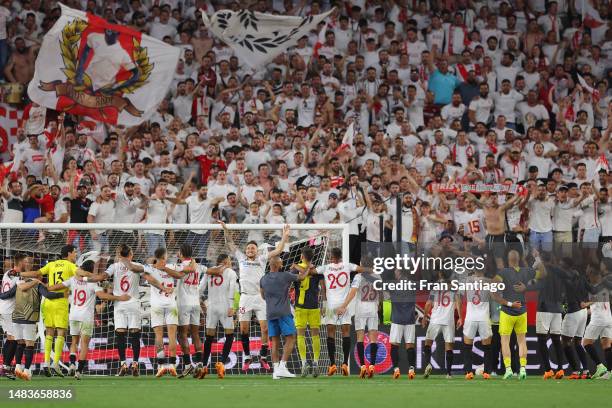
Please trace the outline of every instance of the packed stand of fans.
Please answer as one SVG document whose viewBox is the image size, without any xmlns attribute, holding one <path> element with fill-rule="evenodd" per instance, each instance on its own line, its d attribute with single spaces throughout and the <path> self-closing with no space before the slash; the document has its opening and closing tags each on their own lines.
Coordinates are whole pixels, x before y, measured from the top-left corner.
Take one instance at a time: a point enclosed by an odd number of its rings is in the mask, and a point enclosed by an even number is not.
<svg viewBox="0 0 612 408">
<path fill-rule="evenodd" d="M 543 246 L 555 242 L 596 242 L 612 237 L 611 178 L 606 164 L 612 156 L 608 118 L 612 110 L 610 86 L 612 35 L 609 22 L 610 6 L 607 1 L 588 1 L 598 12 L 604 24 L 590 28 L 583 24 L 581 0 L 431 1 L 255 1 L 248 5 L 257 11 L 298 15 L 318 14 L 335 5 L 336 11 L 319 28 L 324 35 L 313 32 L 263 70 L 253 72 L 205 28 L 198 10 L 240 9 L 245 3 L 192 0 L 68 1 L 63 3 L 130 27 L 183 49 L 173 84 L 154 116 L 138 128 L 113 128 L 83 118 L 67 117 L 25 101 L 25 119 L 15 142 L 3 155 L 1 222 L 108 223 L 212 223 L 219 219 L 229 223 L 350 223 L 352 249 L 361 241 L 397 240 L 397 197 L 402 203 L 402 242 L 435 242 L 444 237 L 482 242 L 500 232 L 478 206 L 487 205 L 469 193 L 459 194 L 448 187 L 465 184 L 506 184 L 514 187 L 496 199 L 503 205 L 501 231 Z M 0 71 L 6 83 L 26 86 L 33 76 L 36 54 L 44 35 L 61 14 L 56 1 L 3 1 L 0 9 Z M 103 249 L 109 244 L 108 230 L 92 230 L 69 234 L 67 240 L 81 248 Z M 150 231 L 145 242 L 149 255 L 166 240 L 163 231 Z M 350 122 L 358 130 L 349 147 L 341 145 Z M 131 233 L 118 231 L 123 241 L 134 239 Z M 37 237 L 43 244 L 46 232 Z"/>
</svg>

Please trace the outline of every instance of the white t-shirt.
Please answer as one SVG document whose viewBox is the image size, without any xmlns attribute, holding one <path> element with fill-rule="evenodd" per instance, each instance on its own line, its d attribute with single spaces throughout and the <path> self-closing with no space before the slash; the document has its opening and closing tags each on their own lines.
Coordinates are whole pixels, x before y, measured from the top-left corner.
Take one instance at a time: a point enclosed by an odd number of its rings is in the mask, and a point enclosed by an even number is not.
<svg viewBox="0 0 612 408">
<path fill-rule="evenodd" d="M 332 263 L 326 265 L 318 266 L 316 269 L 318 274 L 322 274 L 324 277 L 326 289 L 326 295 L 328 307 L 334 308 L 340 306 L 344 301 L 350 289 L 350 273 L 357 270 L 357 265 L 350 263 L 346 264 L 341 262 L 336 264 Z"/>
<path fill-rule="evenodd" d="M 188 273 L 185 277 L 177 281 L 177 295 L 178 299 L 177 302 L 179 307 L 186 306 L 195 306 L 199 305 L 199 297 L 200 299 L 199 287 L 200 283 L 207 271 L 207 267 L 202 265 L 196 264 L 196 270 Z M 185 260 L 175 265 L 168 265 L 169 268 L 179 271 L 181 271 L 191 263 L 191 260 Z"/>
<path fill-rule="evenodd" d="M 204 287 L 208 287 L 208 310 L 219 310 L 224 312 L 231 307 L 233 307 L 234 297 L 237 287 L 237 274 L 232 268 L 226 268 L 221 275 L 208 275 L 203 280 L 201 289 L 203 292 Z"/>
<path fill-rule="evenodd" d="M 0 293 L 5 293 L 11 290 L 16 284 L 19 279 L 19 275 L 12 276 L 8 273 L 11 271 L 6 271 L 3 276 L 2 280 L 0 283 Z M 15 297 L 4 300 L 0 300 L 0 315 L 8 314 L 12 314 L 14 310 L 15 304 Z"/>
<path fill-rule="evenodd" d="M 257 295 L 261 296 L 260 289 L 260 280 L 265 275 L 265 271 L 268 255 L 266 249 L 264 254 L 256 256 L 257 257 L 253 260 L 248 259 L 244 253 L 240 250 L 236 248 L 235 256 L 238 261 L 239 268 L 240 290 L 241 294 L 254 296 Z"/>
<path fill-rule="evenodd" d="M 109 278 L 113 280 L 113 296 L 120 296 L 126 294 L 132 297 L 127 301 L 114 301 L 114 310 L 123 310 L 136 307 L 139 307 L 139 289 L 140 275 L 129 270 L 124 264 L 118 262 L 109 266 L 106 271 Z"/>
<path fill-rule="evenodd" d="M 115 201 L 111 199 L 107 201 L 98 202 L 94 201 L 91 205 L 88 214 L 94 217 L 94 222 L 98 224 L 105 223 L 112 223 L 116 222 L 115 213 Z M 106 230 L 96 230 L 96 233 L 100 234 L 106 232 Z"/>
<path fill-rule="evenodd" d="M 380 277 L 371 274 L 367 275 L 363 274 L 357 274 L 351 285 L 351 288 L 358 288 L 355 316 L 362 318 L 378 317 L 378 312 L 379 292 L 374 288 L 373 283 L 376 280 L 380 280 Z"/>
<path fill-rule="evenodd" d="M 99 292 L 103 290 L 97 283 L 87 282 L 72 277 L 61 284 L 70 289 L 71 293 L 69 299 L 70 305 L 69 320 L 74 321 L 89 322 L 93 321 L 95 312 L 96 296 L 96 292 Z"/>
<path fill-rule="evenodd" d="M 517 103 L 523 100 L 523 96 L 518 92 L 512 89 L 511 89 L 509 93 L 505 94 L 501 92 L 495 93 L 493 97 L 495 105 L 494 115 L 496 118 L 500 115 L 504 115 L 508 123 L 516 123 L 516 116 L 515 111 Z"/>
<path fill-rule="evenodd" d="M 484 239 L 486 234 L 485 233 L 485 220 L 483 211 L 480 209 L 476 209 L 474 212 L 470 213 L 467 211 L 463 211 L 455 213 L 455 223 L 458 229 L 462 224 L 463 226 L 464 234 L 468 234 L 480 239 Z"/>
<path fill-rule="evenodd" d="M 552 231 L 552 213 L 555 205 L 553 200 L 549 199 L 542 201 L 535 199 L 531 199 L 528 204 L 528 207 L 530 211 L 529 215 L 529 229 L 535 232 L 542 233 Z"/>
<path fill-rule="evenodd" d="M 177 307 L 176 294 L 176 290 L 169 294 L 163 292 L 151 286 L 150 291 L 150 304 L 152 308 L 168 308 Z M 158 281 L 164 288 L 175 288 L 175 279 L 167 273 L 156 268 L 150 265 L 144 265 L 144 272 L 147 273 Z"/>
<path fill-rule="evenodd" d="M 466 290 L 465 292 L 467 303 L 465 321 L 489 321 L 490 314 L 489 303 L 490 295 L 488 291 L 470 290 Z M 465 280 L 469 283 L 475 283 L 484 282 L 487 280 L 480 277 L 470 276 Z"/>
<path fill-rule="evenodd" d="M 164 224 L 168 222 L 169 212 L 170 206 L 171 208 L 171 204 L 168 200 L 151 199 L 148 203 L 147 211 L 145 219 L 145 223 L 150 224 Z M 145 230 L 146 233 L 154 234 L 159 235 L 164 235 L 164 230 Z"/>
<path fill-rule="evenodd" d="M 492 98 L 488 97 L 485 99 L 481 97 L 478 97 L 471 101 L 469 106 L 469 110 L 475 111 L 476 122 L 482 122 L 486 124 L 489 120 L 493 106 L 493 102 Z"/>
<path fill-rule="evenodd" d="M 455 293 L 451 291 L 439 291 L 435 290 L 430 295 L 430 299 L 433 304 L 433 308 L 431 314 L 430 322 L 434 324 L 445 325 L 452 325 L 454 322 Z"/>
<path fill-rule="evenodd" d="M 37 149 L 33 149 L 33 148 L 29 146 L 24 149 L 21 159 L 28 171 L 28 174 L 34 176 L 38 179 L 42 177 L 43 172 L 46 161 L 45 151 L 41 148 Z"/>
</svg>

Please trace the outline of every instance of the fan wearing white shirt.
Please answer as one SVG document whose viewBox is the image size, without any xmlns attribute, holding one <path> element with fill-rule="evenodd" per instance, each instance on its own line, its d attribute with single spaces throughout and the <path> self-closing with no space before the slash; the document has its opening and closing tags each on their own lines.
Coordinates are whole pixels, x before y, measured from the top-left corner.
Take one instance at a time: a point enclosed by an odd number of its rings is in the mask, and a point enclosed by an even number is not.
<svg viewBox="0 0 612 408">
<path fill-rule="evenodd" d="M 495 103 L 494 116 L 497 117 L 502 115 L 507 119 L 507 124 L 510 128 L 515 129 L 516 117 L 515 111 L 517 104 L 523 100 L 523 95 L 522 95 L 511 87 L 511 83 L 509 79 L 503 79 L 501 86 L 501 91 L 493 95 L 494 105 Z"/>
<path fill-rule="evenodd" d="M 258 255 L 258 242 L 248 241 L 244 254 L 236 245 L 225 223 L 219 221 L 224 231 L 224 237 L 229 249 L 235 254 L 239 267 L 240 292 L 239 315 L 241 340 L 244 358 L 242 370 L 247 373 L 253 358 L 250 352 L 250 322 L 254 313 L 260 325 L 262 346 L 259 354 L 261 366 L 266 370 L 270 369 L 267 359 L 268 349 L 268 331 L 266 313 L 266 304 L 261 295 L 260 280 L 264 275 L 267 262 L 271 257 L 278 256 L 282 253 L 289 237 L 289 226 L 287 225 L 283 228 L 282 239 L 274 250 L 270 251 L 265 250 L 263 255 Z"/>
<path fill-rule="evenodd" d="M 553 235 L 552 230 L 553 230 L 552 217 L 555 204 L 554 200 L 548 197 L 548 193 L 544 184 L 540 184 L 529 192 L 531 196 L 527 204 L 529 211 L 529 224 L 530 234 L 529 238 L 531 246 L 536 249 L 542 248 L 545 250 L 552 250 Z"/>
<path fill-rule="evenodd" d="M 480 83 L 479 96 L 475 98 L 470 102 L 468 114 L 471 127 L 475 127 L 476 123 L 481 122 L 485 124 L 489 124 L 491 117 L 491 112 L 493 108 L 493 100 L 489 96 L 489 85 L 486 83 Z"/>
<path fill-rule="evenodd" d="M 554 167 L 554 162 L 549 158 L 544 156 L 544 145 L 541 143 L 535 143 L 534 146 L 534 154 L 529 156 L 527 162 L 527 167 L 536 166 L 538 169 L 538 175 L 543 178 L 547 178 L 550 172 Z"/>
<path fill-rule="evenodd" d="M 466 110 L 466 106 L 462 103 L 461 94 L 458 92 L 454 92 L 452 96 L 451 103 L 444 106 L 441 111 L 441 117 L 445 122 L 448 127 L 455 120 L 461 120 Z"/>
</svg>

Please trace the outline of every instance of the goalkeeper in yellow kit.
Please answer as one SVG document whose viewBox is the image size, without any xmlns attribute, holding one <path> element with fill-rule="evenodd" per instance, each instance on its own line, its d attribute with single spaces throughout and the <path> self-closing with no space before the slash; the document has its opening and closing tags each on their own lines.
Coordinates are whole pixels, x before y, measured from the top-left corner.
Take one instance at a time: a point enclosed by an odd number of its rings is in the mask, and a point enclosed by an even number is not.
<svg viewBox="0 0 612 408">
<path fill-rule="evenodd" d="M 45 341 L 44 358 L 46 366 L 45 371 L 45 376 L 50 377 L 54 373 L 60 377 L 64 377 L 59 366 L 65 341 L 65 335 L 68 328 L 69 320 L 69 303 L 67 297 L 56 299 L 45 299 L 42 308 L 43 320 L 45 327 Z M 47 263 L 39 271 L 25 272 L 20 275 L 25 278 L 38 278 L 47 277 L 48 285 L 51 286 L 62 283 L 77 274 L 86 278 L 93 275 L 88 272 L 80 270 L 75 263 L 77 256 L 77 252 L 75 247 L 71 245 L 65 245 L 61 250 L 61 259 Z M 54 350 L 54 357 L 53 366 L 50 365 L 50 357 L 52 349 Z M 53 292 L 61 292 L 68 293 L 68 288 L 63 288 Z M 53 340 L 55 336 L 55 344 Z"/>
<path fill-rule="evenodd" d="M 317 274 L 311 263 L 313 256 L 313 250 L 308 247 L 302 249 L 300 263 L 293 265 L 293 269 L 300 273 L 307 269 L 311 270 L 304 280 L 295 283 L 295 323 L 297 331 L 297 340 L 299 356 L 302 362 L 302 367 L 301 376 L 304 377 L 308 375 L 311 370 L 314 378 L 319 376 L 318 361 L 320 354 L 320 318 L 321 310 L 319 306 L 319 298 L 320 288 L 325 286 L 321 275 Z M 310 366 L 307 361 L 306 328 L 309 327 L 311 336 L 313 356 L 312 365 Z"/>
</svg>

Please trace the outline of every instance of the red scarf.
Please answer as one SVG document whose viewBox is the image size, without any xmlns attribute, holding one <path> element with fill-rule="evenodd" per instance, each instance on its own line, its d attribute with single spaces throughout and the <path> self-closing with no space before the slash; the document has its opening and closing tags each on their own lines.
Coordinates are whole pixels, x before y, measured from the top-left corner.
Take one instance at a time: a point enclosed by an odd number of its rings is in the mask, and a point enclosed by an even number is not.
<svg viewBox="0 0 612 408">
<path fill-rule="evenodd" d="M 496 155 L 498 151 L 496 145 L 492 143 L 487 142 L 487 145 L 492 154 Z"/>
</svg>

